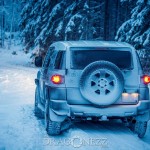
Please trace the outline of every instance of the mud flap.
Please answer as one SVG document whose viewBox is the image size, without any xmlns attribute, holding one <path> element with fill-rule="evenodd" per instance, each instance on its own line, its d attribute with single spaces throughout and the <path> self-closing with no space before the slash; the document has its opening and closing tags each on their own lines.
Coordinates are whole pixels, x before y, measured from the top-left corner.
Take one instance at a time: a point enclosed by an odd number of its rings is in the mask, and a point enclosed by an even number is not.
<svg viewBox="0 0 150 150">
<path fill-rule="evenodd" d="M 59 122 L 63 122 L 67 117 L 66 115 L 58 115 L 50 108 L 49 107 L 50 116 L 50 120 Z"/>
<path fill-rule="evenodd" d="M 65 115 L 57 115 L 51 108 L 50 113 L 50 120 L 54 122 L 60 122 L 61 124 L 61 131 L 63 131 L 69 129 L 72 124 L 71 120 Z"/>
</svg>

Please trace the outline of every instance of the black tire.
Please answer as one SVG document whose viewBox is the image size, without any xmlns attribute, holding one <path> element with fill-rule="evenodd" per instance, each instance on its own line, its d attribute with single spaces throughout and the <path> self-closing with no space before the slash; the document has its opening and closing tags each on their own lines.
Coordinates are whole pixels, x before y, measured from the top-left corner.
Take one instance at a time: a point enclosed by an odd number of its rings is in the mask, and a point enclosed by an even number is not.
<svg viewBox="0 0 150 150">
<path fill-rule="evenodd" d="M 110 105 L 116 102 L 120 97 L 124 89 L 124 78 L 122 73 L 120 69 L 114 64 L 110 62 L 106 61 L 97 61 L 90 64 L 83 70 L 80 80 L 80 91 L 83 97 L 93 104 L 105 106 Z"/>
<path fill-rule="evenodd" d="M 61 132 L 61 122 L 58 122 L 50 120 L 49 104 L 49 103 L 48 99 L 46 102 L 45 109 L 45 127 L 48 135 L 59 135 Z"/>
<path fill-rule="evenodd" d="M 41 109 L 40 110 L 38 106 L 40 97 L 39 94 L 38 87 L 37 85 L 35 92 L 35 102 L 34 109 L 34 113 L 36 117 L 41 118 L 43 119 L 44 117 L 44 113 Z"/>
<path fill-rule="evenodd" d="M 129 119 L 131 120 L 127 120 L 126 124 L 127 122 L 127 127 L 133 132 L 137 134 L 139 138 L 143 138 L 146 132 L 147 128 L 147 121 L 137 121 L 134 119 Z"/>
<path fill-rule="evenodd" d="M 143 138 L 146 132 L 147 128 L 147 121 L 137 121 L 135 124 L 135 128 L 134 132 L 137 133 L 139 138 Z"/>
</svg>

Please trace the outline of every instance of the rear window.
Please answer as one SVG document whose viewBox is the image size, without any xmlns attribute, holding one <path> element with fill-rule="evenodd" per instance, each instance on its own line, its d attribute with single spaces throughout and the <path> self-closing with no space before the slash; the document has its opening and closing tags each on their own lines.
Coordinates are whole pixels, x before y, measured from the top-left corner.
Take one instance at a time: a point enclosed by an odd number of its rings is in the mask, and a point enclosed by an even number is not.
<svg viewBox="0 0 150 150">
<path fill-rule="evenodd" d="M 57 69 L 65 69 L 65 52 L 63 51 L 59 51 L 56 57 L 54 68 Z"/>
<path fill-rule="evenodd" d="M 115 64 L 116 65 L 121 69 L 131 69 L 133 68 L 132 63 L 132 57 L 131 52 L 127 51 L 108 50 L 107 51 L 105 50 L 72 50 L 71 53 L 71 69 L 83 69 L 89 64 L 95 61 L 106 60 L 104 61 L 109 61 Z"/>
</svg>

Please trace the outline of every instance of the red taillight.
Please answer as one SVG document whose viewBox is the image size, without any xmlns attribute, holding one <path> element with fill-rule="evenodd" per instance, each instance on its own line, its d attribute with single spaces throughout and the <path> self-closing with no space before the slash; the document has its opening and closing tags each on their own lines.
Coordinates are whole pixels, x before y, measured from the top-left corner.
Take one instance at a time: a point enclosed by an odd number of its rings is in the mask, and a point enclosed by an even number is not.
<svg viewBox="0 0 150 150">
<path fill-rule="evenodd" d="M 149 84 L 150 82 L 150 76 L 146 75 L 143 77 L 143 80 L 145 84 Z"/>
<path fill-rule="evenodd" d="M 55 84 L 61 84 L 63 81 L 63 79 L 61 75 L 54 75 L 51 77 L 51 81 Z"/>
</svg>

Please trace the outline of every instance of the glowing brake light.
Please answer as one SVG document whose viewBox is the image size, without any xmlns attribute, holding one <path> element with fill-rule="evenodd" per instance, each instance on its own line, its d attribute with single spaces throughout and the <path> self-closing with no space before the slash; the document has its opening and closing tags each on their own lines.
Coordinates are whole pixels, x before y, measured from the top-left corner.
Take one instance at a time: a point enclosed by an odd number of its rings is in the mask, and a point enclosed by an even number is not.
<svg viewBox="0 0 150 150">
<path fill-rule="evenodd" d="M 55 84 L 61 84 L 63 81 L 63 77 L 60 75 L 54 75 L 51 77 L 51 81 Z"/>
<path fill-rule="evenodd" d="M 149 84 L 150 82 L 150 76 L 146 75 L 143 77 L 143 80 L 145 84 Z"/>
</svg>

